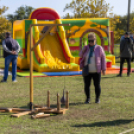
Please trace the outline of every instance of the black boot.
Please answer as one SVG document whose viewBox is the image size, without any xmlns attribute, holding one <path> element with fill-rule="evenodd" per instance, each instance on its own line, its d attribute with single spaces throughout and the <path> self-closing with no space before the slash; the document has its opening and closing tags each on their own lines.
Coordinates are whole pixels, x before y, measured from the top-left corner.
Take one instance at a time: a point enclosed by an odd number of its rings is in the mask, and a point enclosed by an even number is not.
<svg viewBox="0 0 134 134">
<path fill-rule="evenodd" d="M 85 104 L 91 103 L 90 102 L 90 98 L 87 98 L 85 102 Z"/>
<path fill-rule="evenodd" d="M 127 77 L 130 77 L 130 73 L 127 73 Z"/>
<path fill-rule="evenodd" d="M 122 77 L 122 74 L 118 74 L 117 77 Z"/>
<path fill-rule="evenodd" d="M 95 103 L 100 103 L 100 99 L 98 98 L 96 98 L 95 101 Z"/>
</svg>

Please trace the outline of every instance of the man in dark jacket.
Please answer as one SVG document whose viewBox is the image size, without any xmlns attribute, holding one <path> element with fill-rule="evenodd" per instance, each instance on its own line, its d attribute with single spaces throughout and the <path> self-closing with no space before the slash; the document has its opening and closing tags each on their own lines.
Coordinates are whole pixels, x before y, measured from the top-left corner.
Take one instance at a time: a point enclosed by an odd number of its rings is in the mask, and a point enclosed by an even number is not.
<svg viewBox="0 0 134 134">
<path fill-rule="evenodd" d="M 129 77 L 130 76 L 131 68 L 131 61 L 133 49 L 133 42 L 131 38 L 130 37 L 128 32 L 126 32 L 124 37 L 126 37 L 122 39 L 120 43 L 120 71 L 119 75 L 116 76 L 120 76 L 121 78 L 122 74 L 123 65 L 124 63 L 126 59 L 128 67 L 127 72 L 127 76 Z"/>
<path fill-rule="evenodd" d="M 5 64 L 4 75 L 3 80 L 1 80 L 1 82 L 5 82 L 7 81 L 8 73 L 9 65 L 12 61 L 12 80 L 13 82 L 17 82 L 16 79 L 17 64 L 17 60 L 18 52 L 20 51 L 20 47 L 17 41 L 12 38 L 11 37 L 10 33 L 8 32 L 6 32 L 5 36 L 6 38 L 7 39 L 3 40 L 2 44 L 4 51 Z"/>
</svg>

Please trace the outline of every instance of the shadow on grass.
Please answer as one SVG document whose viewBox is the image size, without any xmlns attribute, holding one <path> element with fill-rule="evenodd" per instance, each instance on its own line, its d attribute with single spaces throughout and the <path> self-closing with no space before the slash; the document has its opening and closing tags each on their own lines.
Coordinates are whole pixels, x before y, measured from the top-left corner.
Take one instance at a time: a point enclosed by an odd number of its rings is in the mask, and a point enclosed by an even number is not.
<svg viewBox="0 0 134 134">
<path fill-rule="evenodd" d="M 110 77 L 106 76 L 104 76 L 100 79 L 111 78 L 116 78 L 117 77 L 118 79 L 117 75 L 113 76 L 108 76 Z"/>
<path fill-rule="evenodd" d="M 86 104 L 83 102 L 78 102 L 76 103 L 69 103 L 69 106 L 74 106 Z M 51 103 L 50 108 L 57 108 L 57 104 L 52 104 Z M 65 106 L 66 105 L 61 103 L 61 107 L 64 108 Z M 20 108 L 26 108 L 26 106 L 22 107 Z"/>
<path fill-rule="evenodd" d="M 101 122 L 97 122 L 90 124 L 78 124 L 71 127 L 101 127 L 112 126 L 116 126 L 124 124 L 127 124 L 133 121 L 134 121 L 134 120 L 115 120 L 111 121 Z"/>
<path fill-rule="evenodd" d="M 69 106 L 79 105 L 83 105 L 85 103 L 83 102 L 78 102 L 76 103 L 69 103 Z"/>
<path fill-rule="evenodd" d="M 73 106 L 82 105 L 85 103 L 83 102 L 78 102 L 76 103 L 69 103 L 69 106 Z M 52 104 L 49 106 L 52 108 L 56 108 L 58 106 L 55 104 L 56 105 Z M 61 103 L 61 107 L 66 107 L 64 106 L 66 105 Z"/>
</svg>

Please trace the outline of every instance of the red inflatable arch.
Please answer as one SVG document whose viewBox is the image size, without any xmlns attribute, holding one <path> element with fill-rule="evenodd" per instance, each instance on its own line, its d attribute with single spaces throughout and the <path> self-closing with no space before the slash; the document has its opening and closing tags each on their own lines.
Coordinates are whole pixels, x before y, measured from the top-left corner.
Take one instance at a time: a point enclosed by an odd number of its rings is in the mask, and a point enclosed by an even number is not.
<svg viewBox="0 0 134 134">
<path fill-rule="evenodd" d="M 60 19 L 60 17 L 58 13 L 53 9 L 49 8 L 41 8 L 37 9 L 31 13 L 30 18 L 31 19 L 44 20 L 51 20 Z"/>
</svg>

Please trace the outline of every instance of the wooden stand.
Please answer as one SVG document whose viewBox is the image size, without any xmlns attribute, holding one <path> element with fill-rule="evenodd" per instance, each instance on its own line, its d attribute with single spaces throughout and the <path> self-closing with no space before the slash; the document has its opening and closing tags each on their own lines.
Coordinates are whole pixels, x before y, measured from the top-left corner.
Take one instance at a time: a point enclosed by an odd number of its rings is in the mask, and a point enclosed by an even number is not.
<svg viewBox="0 0 134 134">
<path fill-rule="evenodd" d="M 57 96 L 57 108 L 50 108 L 50 93 L 48 90 L 47 95 L 47 107 L 42 106 L 38 105 L 34 105 L 36 113 L 37 112 L 51 113 L 58 114 L 65 114 L 65 113 L 69 108 L 69 98 L 68 94 L 69 94 L 67 90 L 66 95 L 66 97 L 65 108 L 61 108 L 60 97 L 58 93 Z"/>
<path fill-rule="evenodd" d="M 33 110 L 28 109 L 16 108 L 0 108 L 0 112 L 5 112 L 14 113 L 10 116 L 12 117 L 16 117 L 19 118 L 20 116 L 27 115 L 32 115 L 31 118 L 34 119 L 45 118 L 50 116 L 50 113 L 57 114 L 65 114 L 65 113 L 69 108 L 69 101 L 68 90 L 66 93 L 66 97 L 65 108 L 61 108 L 60 97 L 58 93 L 57 96 L 57 108 L 50 108 L 50 91 L 48 91 L 47 94 L 47 106 L 35 105 L 34 106 Z"/>
<path fill-rule="evenodd" d="M 66 106 L 67 109 L 62 109 L 60 105 L 59 99 L 59 95 L 57 95 L 57 108 L 52 109 L 51 107 L 50 109 L 50 92 L 48 91 L 47 97 L 48 95 L 47 102 L 47 107 L 44 107 L 38 106 L 38 108 L 33 109 L 33 81 L 33 51 L 37 46 L 51 30 L 53 28 L 56 26 L 69 26 L 69 24 L 31 24 L 30 27 L 30 98 L 29 109 L 13 108 L 0 108 L 0 112 L 4 112 L 17 113 L 15 114 L 10 115 L 13 117 L 18 117 L 29 114 L 33 114 L 39 112 L 56 113 L 64 114 L 66 110 L 67 110 L 69 105 L 67 103 Z M 32 27 L 34 27 L 35 26 L 49 26 L 49 28 L 35 44 L 33 44 L 33 40 Z M 45 115 L 40 115 L 36 114 L 38 115 L 32 116 L 33 119 L 38 118 L 42 116 L 43 117 L 47 116 Z"/>
</svg>

